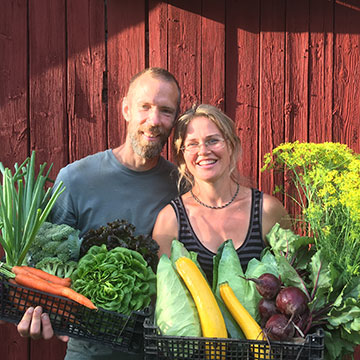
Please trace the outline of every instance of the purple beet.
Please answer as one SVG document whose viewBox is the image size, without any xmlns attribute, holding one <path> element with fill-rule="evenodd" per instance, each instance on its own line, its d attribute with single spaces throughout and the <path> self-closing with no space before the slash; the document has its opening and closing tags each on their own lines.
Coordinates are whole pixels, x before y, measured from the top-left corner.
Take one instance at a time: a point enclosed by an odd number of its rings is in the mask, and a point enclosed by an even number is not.
<svg viewBox="0 0 360 360">
<path fill-rule="evenodd" d="M 275 314 L 270 317 L 266 323 L 265 328 L 265 332 L 269 338 L 269 339 L 279 341 L 285 341 L 291 339 L 295 334 L 295 329 L 293 325 L 289 320 L 288 317 L 283 314 Z"/>
<path fill-rule="evenodd" d="M 294 286 L 284 287 L 286 288 L 281 289 L 276 298 L 276 305 L 280 312 L 287 315 L 294 317 L 296 315 L 300 315 L 304 313 L 308 310 L 308 299 L 305 293 L 300 289 Z"/>
<path fill-rule="evenodd" d="M 262 297 L 268 299 L 274 299 L 277 295 L 279 292 L 281 288 L 281 280 L 277 277 L 274 275 L 270 273 L 265 273 L 263 274 L 257 278 L 249 278 L 245 280 L 253 281 L 256 285 L 257 290 Z"/>
<path fill-rule="evenodd" d="M 262 298 L 259 302 L 258 304 L 258 308 L 262 324 L 265 324 L 268 319 L 273 315 L 279 313 L 279 312 L 276 306 L 275 300 Z"/>
</svg>

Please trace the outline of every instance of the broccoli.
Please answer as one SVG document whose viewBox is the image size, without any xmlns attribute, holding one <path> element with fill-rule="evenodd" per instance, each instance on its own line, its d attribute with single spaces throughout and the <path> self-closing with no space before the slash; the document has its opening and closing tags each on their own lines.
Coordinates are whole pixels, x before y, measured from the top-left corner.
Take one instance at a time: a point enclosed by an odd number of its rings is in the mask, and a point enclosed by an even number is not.
<svg viewBox="0 0 360 360">
<path fill-rule="evenodd" d="M 41 262 L 41 268 L 46 271 L 48 271 L 42 268 L 44 266 L 43 260 L 47 259 L 46 263 L 50 273 L 63 271 L 68 272 L 67 267 L 63 270 L 67 263 L 74 261 L 78 261 L 80 249 L 79 231 L 65 224 L 58 225 L 47 222 L 44 222 L 40 228 L 27 254 L 27 262 L 29 266 L 37 267 L 37 263 Z M 55 260 L 53 262 L 49 262 L 50 258 Z M 59 266 L 59 261 L 63 265 Z M 50 270 L 55 266 L 55 270 Z M 68 268 L 72 268 L 73 264 Z M 58 268 L 62 270 L 57 270 Z"/>
<path fill-rule="evenodd" d="M 78 236 L 79 232 L 75 233 L 73 233 L 69 234 L 68 239 L 60 243 L 57 250 L 57 257 L 58 257 L 64 262 L 66 262 L 72 260 L 78 260 L 80 251 L 80 243 L 79 238 Z"/>
<path fill-rule="evenodd" d="M 73 272 L 76 268 L 77 266 L 77 262 L 73 261 L 69 261 L 65 263 L 63 262 L 59 259 L 55 257 L 45 257 L 40 261 L 36 264 L 36 268 L 40 269 L 49 273 L 53 275 L 55 275 L 62 278 L 70 277 Z"/>
</svg>

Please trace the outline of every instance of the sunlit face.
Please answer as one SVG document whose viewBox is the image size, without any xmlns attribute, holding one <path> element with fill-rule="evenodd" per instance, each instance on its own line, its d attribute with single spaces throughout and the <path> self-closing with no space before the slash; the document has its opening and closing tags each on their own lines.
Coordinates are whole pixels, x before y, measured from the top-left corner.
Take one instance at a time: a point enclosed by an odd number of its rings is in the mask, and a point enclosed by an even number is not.
<svg viewBox="0 0 360 360">
<path fill-rule="evenodd" d="M 174 123 L 177 107 L 179 94 L 176 84 L 159 78 L 155 78 L 150 74 L 144 74 L 133 83 L 129 91 L 128 95 L 123 102 L 123 113 L 125 118 L 128 122 L 128 132 L 134 152 L 138 155 L 144 158 L 149 159 L 157 157 L 160 153 L 170 133 Z"/>
<path fill-rule="evenodd" d="M 215 181 L 224 176 L 229 176 L 230 160 L 231 152 L 226 141 L 222 142 L 223 146 L 215 150 L 211 148 L 211 144 L 224 140 L 225 140 L 223 135 L 217 126 L 207 117 L 201 116 L 191 120 L 188 125 L 183 145 L 184 145 L 185 149 L 198 144 L 198 152 L 192 153 L 184 149 L 184 159 L 188 170 L 193 176 L 195 180 Z"/>
</svg>

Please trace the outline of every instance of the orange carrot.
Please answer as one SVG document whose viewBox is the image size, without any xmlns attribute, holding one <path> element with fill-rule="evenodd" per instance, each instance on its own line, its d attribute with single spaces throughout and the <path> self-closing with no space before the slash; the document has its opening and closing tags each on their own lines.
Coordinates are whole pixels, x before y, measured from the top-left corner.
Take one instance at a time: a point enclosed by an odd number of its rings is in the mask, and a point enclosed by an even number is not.
<svg viewBox="0 0 360 360">
<path fill-rule="evenodd" d="M 70 310 L 70 306 L 66 304 L 60 302 L 48 300 L 40 297 L 41 295 L 36 294 L 31 291 L 25 289 L 19 290 L 12 287 L 9 290 L 9 294 L 12 299 L 12 304 L 21 311 L 26 311 L 27 308 L 31 307 L 35 307 L 38 305 L 42 306 L 44 312 L 51 312 L 61 316 L 66 317 L 74 321 L 75 320 L 75 316 L 67 311 Z M 8 279 L 9 282 L 15 285 L 20 285 L 13 279 Z"/>
<path fill-rule="evenodd" d="M 93 304 L 91 300 L 79 293 L 72 289 L 67 287 L 63 287 L 61 290 L 61 296 L 63 296 L 75 301 L 82 305 L 83 305 L 91 309 L 97 309 L 97 307 Z"/>
<path fill-rule="evenodd" d="M 25 271 L 37 276 L 44 280 L 46 280 L 56 284 L 68 287 L 70 287 L 71 283 L 71 279 L 69 278 L 61 278 L 57 276 L 48 273 L 40 269 L 35 268 L 26 266 L 14 266 L 13 265 L 12 270 L 16 275 L 24 272 Z"/>
<path fill-rule="evenodd" d="M 68 287 L 52 283 L 48 281 L 42 279 L 30 273 L 20 273 L 16 275 L 15 279 L 18 284 L 34 289 L 41 291 L 46 292 L 53 295 L 62 296 L 75 301 L 91 309 L 97 309 L 97 307 L 87 298 Z"/>
</svg>

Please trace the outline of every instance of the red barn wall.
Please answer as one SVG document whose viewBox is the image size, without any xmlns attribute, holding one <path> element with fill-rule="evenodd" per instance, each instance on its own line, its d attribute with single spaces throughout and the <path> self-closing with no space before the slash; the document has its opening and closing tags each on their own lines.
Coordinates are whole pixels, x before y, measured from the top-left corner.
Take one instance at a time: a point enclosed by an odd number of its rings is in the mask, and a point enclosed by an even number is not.
<svg viewBox="0 0 360 360">
<path fill-rule="evenodd" d="M 125 138 L 126 125 L 121 113 L 121 102 L 130 76 L 147 66 L 160 66 L 169 69 L 178 79 L 182 89 L 182 110 L 197 102 L 211 103 L 221 108 L 236 121 L 236 128 L 243 145 L 242 172 L 265 192 L 271 192 L 281 180 L 277 175 L 261 172 L 263 155 L 282 142 L 295 140 L 316 142 L 331 141 L 343 143 L 360 153 L 360 3 L 356 0 L 255 0 L 251 1 L 229 0 L 225 1 L 209 0 L 134 0 L 130 2 L 114 0 L 1 0 L 0 28 L 0 160 L 6 167 L 22 161 L 35 149 L 39 162 L 54 163 L 53 174 L 54 178 L 61 167 L 88 154 L 119 145 Z M 3 360 L 20 360 L 63 359 L 66 346 L 56 339 L 49 341 L 30 341 L 19 337 L 13 325 L 1 325 L 0 330 L 0 353 Z M 164 154 L 170 157 L 166 148 Z"/>
</svg>

